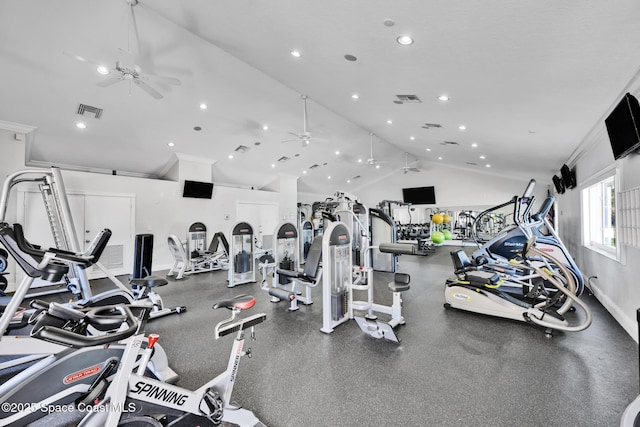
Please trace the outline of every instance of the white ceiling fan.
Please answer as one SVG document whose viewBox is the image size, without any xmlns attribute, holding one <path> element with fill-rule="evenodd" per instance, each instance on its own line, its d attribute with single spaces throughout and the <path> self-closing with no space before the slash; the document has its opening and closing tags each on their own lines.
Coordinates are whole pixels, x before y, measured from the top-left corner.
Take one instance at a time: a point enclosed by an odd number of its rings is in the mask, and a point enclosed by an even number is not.
<svg viewBox="0 0 640 427">
<path fill-rule="evenodd" d="M 327 141 L 319 138 L 312 137 L 310 132 L 307 129 L 307 103 L 308 95 L 300 95 L 303 102 L 303 131 L 299 133 L 290 131 L 288 133 L 296 137 L 296 139 L 281 141 L 282 143 L 296 141 L 301 141 L 303 147 L 307 146 L 313 138 L 314 141 Z"/>
<path fill-rule="evenodd" d="M 405 174 L 407 174 L 409 172 L 420 172 L 420 169 L 416 167 L 412 166 L 409 165 L 408 158 L 408 154 L 409 153 L 405 152 L 405 166 L 404 166 L 400 168 L 403 172 Z M 415 161 L 411 163 L 414 163 L 418 160 Z"/>
<path fill-rule="evenodd" d="M 369 133 L 370 137 L 370 156 L 371 157 L 366 160 L 367 164 L 375 166 L 376 168 L 380 168 L 380 165 L 384 163 L 388 163 L 387 161 L 383 161 L 377 160 L 374 158 L 373 151 L 373 140 L 374 134 L 371 132 Z"/>
<path fill-rule="evenodd" d="M 105 87 L 113 85 L 120 82 L 129 82 L 130 88 L 133 84 L 138 87 L 151 96 L 156 99 L 162 99 L 163 95 L 150 83 L 177 85 L 182 84 L 178 78 L 156 75 L 144 72 L 141 66 L 142 61 L 139 52 L 139 43 L 137 26 L 133 7 L 138 4 L 138 0 L 125 0 L 130 9 L 129 24 L 127 41 L 128 45 L 128 50 L 118 49 L 121 59 L 116 61 L 114 66 L 107 66 L 96 61 L 90 60 L 83 56 L 75 55 L 64 52 L 66 54 L 77 60 L 90 64 L 95 67 L 99 74 L 106 76 L 106 79 L 97 83 L 98 86 Z M 135 35 L 134 41 L 136 54 L 132 53 L 131 32 L 132 28 Z"/>
</svg>

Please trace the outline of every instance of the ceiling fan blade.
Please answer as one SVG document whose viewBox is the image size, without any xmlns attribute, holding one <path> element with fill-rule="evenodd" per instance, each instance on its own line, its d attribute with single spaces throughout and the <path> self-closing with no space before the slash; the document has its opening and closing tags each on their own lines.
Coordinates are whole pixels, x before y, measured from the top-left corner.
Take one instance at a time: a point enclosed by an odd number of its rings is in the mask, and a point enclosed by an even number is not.
<svg viewBox="0 0 640 427">
<path fill-rule="evenodd" d="M 143 81 L 139 79 L 134 79 L 133 82 L 139 87 L 153 97 L 153 98 L 158 99 L 162 99 L 163 95 L 155 89 Z"/>
<path fill-rule="evenodd" d="M 291 140 L 287 140 L 281 141 L 281 143 L 285 143 L 290 142 L 298 141 L 298 139 L 289 139 Z"/>
<path fill-rule="evenodd" d="M 181 81 L 178 79 L 174 77 L 165 76 L 150 74 L 146 74 L 147 79 L 150 81 L 162 84 L 168 84 L 172 85 L 179 86 L 181 85 Z"/>
<path fill-rule="evenodd" d="M 107 87 L 122 81 L 125 79 L 121 76 L 116 76 L 101 81 L 97 83 L 97 86 L 103 87 Z"/>
<path fill-rule="evenodd" d="M 307 134 L 307 104 L 306 99 L 307 101 L 307 97 L 306 95 L 302 95 L 303 103 L 303 133 Z"/>
</svg>

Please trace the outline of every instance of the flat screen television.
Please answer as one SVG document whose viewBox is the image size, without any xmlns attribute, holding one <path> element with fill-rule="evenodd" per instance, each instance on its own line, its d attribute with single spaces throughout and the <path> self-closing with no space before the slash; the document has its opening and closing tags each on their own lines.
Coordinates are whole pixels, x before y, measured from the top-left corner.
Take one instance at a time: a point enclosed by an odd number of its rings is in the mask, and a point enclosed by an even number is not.
<svg viewBox="0 0 640 427">
<path fill-rule="evenodd" d="M 202 182 L 186 180 L 184 182 L 183 197 L 190 198 L 194 198 L 211 199 L 212 197 L 213 183 Z"/>
<path fill-rule="evenodd" d="M 436 204 L 435 191 L 434 186 L 430 186 L 426 187 L 402 188 L 403 196 L 403 202 L 407 203 L 416 204 Z"/>
<path fill-rule="evenodd" d="M 628 92 L 605 120 L 605 122 L 614 157 L 617 161 L 640 148 L 640 134 L 639 130 L 640 120 L 640 106 L 637 99 Z"/>
</svg>

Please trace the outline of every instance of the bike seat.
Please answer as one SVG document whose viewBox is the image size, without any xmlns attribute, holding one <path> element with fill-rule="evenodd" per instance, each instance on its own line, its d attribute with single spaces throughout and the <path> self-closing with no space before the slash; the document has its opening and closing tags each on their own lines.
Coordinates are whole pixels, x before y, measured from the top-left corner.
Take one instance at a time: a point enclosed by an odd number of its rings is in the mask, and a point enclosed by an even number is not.
<svg viewBox="0 0 640 427">
<path fill-rule="evenodd" d="M 232 309 L 246 310 L 254 306 L 256 302 L 255 297 L 245 294 L 241 294 L 231 299 L 220 301 L 213 306 L 213 309 L 223 308 Z"/>
<path fill-rule="evenodd" d="M 156 276 L 150 276 L 143 278 L 131 279 L 130 284 L 135 286 L 142 287 L 146 287 L 151 288 L 157 286 L 163 286 L 168 284 L 168 281 L 164 278 Z"/>
</svg>

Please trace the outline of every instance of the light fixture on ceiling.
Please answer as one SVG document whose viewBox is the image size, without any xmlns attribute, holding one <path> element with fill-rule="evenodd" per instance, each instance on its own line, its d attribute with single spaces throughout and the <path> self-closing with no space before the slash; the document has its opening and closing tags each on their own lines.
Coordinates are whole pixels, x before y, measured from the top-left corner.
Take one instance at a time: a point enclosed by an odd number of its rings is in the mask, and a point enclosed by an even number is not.
<svg viewBox="0 0 640 427">
<path fill-rule="evenodd" d="M 387 27 L 393 27 L 395 25 L 395 21 L 391 19 L 388 18 L 383 21 L 383 25 Z"/>
<path fill-rule="evenodd" d="M 330 180 L 331 178 L 331 176 L 329 176 L 326 178 Z"/>
<path fill-rule="evenodd" d="M 463 130 L 463 131 L 467 129 L 465 125 L 459 125 L 458 128 L 459 130 Z"/>
<path fill-rule="evenodd" d="M 263 125 L 262 129 L 266 131 L 267 130 L 269 129 L 269 126 L 267 125 Z"/>
<path fill-rule="evenodd" d="M 489 164 L 484 165 L 488 168 L 489 168 L 492 166 Z"/>
<path fill-rule="evenodd" d="M 387 124 L 392 124 L 393 122 L 393 121 L 389 119 L 388 121 L 387 119 Z"/>
<path fill-rule="evenodd" d="M 300 52 L 300 51 L 293 49 L 295 50 L 291 50 L 290 53 L 293 57 L 300 58 L 302 56 Z"/>
<path fill-rule="evenodd" d="M 429 152 L 431 151 L 431 148 L 426 148 L 426 151 Z"/>
<path fill-rule="evenodd" d="M 97 72 L 102 75 L 108 75 L 110 72 L 109 68 L 105 66 L 101 65 L 96 68 L 96 70 Z"/>
<path fill-rule="evenodd" d="M 443 160 L 443 157 L 439 156 L 438 159 L 439 160 Z"/>
<path fill-rule="evenodd" d="M 363 160 L 360 158 L 358 159 L 358 163 L 362 163 Z"/>
<path fill-rule="evenodd" d="M 348 178 L 347 183 L 351 183 L 351 180 L 349 179 Z"/>
<path fill-rule="evenodd" d="M 86 125 L 84 122 L 78 122 L 74 125 L 79 129 L 86 129 L 87 126 Z"/>
<path fill-rule="evenodd" d="M 351 95 L 351 98 L 355 100 L 359 99 L 359 95 L 355 93 Z"/>
<path fill-rule="evenodd" d="M 478 144 L 476 143 L 472 143 L 471 146 L 473 148 L 477 148 L 478 146 Z"/>
<path fill-rule="evenodd" d="M 485 159 L 487 157 L 483 154 L 482 154 L 478 157 L 481 159 Z"/>
<path fill-rule="evenodd" d="M 408 35 L 401 35 L 396 39 L 399 44 L 405 46 L 413 44 L 414 41 L 412 37 Z"/>
<path fill-rule="evenodd" d="M 206 110 L 208 108 L 207 104 L 203 103 L 202 102 L 199 106 L 200 109 L 202 110 Z"/>
<path fill-rule="evenodd" d="M 174 147 L 175 145 L 175 143 L 173 142 L 169 142 L 167 145 L 170 147 Z"/>
<path fill-rule="evenodd" d="M 415 137 L 414 136 L 410 136 L 409 140 L 410 139 L 412 141 L 416 140 L 415 139 Z"/>
<path fill-rule="evenodd" d="M 340 153 L 340 151 L 336 150 L 335 153 L 337 155 L 341 154 Z"/>
<path fill-rule="evenodd" d="M 271 164 L 271 167 L 274 168 L 277 166 L 275 164 Z"/>
<path fill-rule="evenodd" d="M 303 170 L 302 173 L 305 174 L 308 172 L 305 170 Z"/>
<path fill-rule="evenodd" d="M 235 157 L 231 154 L 229 155 L 228 156 L 229 159 L 233 159 Z"/>
<path fill-rule="evenodd" d="M 380 165 L 378 164 L 376 164 L 375 168 L 378 169 L 380 168 Z"/>
<path fill-rule="evenodd" d="M 449 97 L 447 95 L 443 94 L 439 96 L 438 95 L 438 100 L 445 102 L 443 101 L 449 101 Z"/>
</svg>

